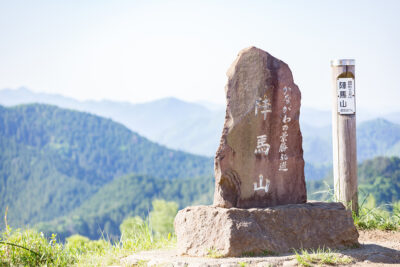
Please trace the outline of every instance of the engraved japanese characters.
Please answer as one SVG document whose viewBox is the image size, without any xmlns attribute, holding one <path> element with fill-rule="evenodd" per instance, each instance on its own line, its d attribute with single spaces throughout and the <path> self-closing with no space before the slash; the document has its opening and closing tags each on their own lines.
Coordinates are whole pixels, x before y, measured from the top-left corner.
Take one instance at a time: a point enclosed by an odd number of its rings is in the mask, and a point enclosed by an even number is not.
<svg viewBox="0 0 400 267">
<path fill-rule="evenodd" d="M 355 114 L 355 98 L 354 79 L 352 78 L 340 78 L 337 80 L 338 104 L 338 110 L 339 114 Z"/>
<path fill-rule="evenodd" d="M 228 82 L 226 86 L 227 106 L 225 122 L 220 144 L 215 159 L 215 167 L 216 185 L 214 199 L 214 205 L 227 208 L 234 207 L 242 208 L 261 207 L 267 207 L 285 204 L 306 203 L 306 192 L 304 174 L 304 165 L 302 145 L 302 138 L 299 125 L 300 104 L 301 94 L 298 88 L 294 83 L 290 69 L 285 63 L 275 58 L 266 52 L 255 47 L 251 47 L 241 51 L 237 58 L 228 71 Z"/>
</svg>

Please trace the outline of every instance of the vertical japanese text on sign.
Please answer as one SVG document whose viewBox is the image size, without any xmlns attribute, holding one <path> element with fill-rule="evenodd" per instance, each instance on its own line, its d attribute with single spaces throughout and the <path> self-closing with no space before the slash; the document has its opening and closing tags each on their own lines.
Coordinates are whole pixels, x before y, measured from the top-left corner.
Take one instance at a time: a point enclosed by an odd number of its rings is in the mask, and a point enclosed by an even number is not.
<svg viewBox="0 0 400 267">
<path fill-rule="evenodd" d="M 287 113 L 291 110 L 290 96 L 288 92 L 292 92 L 290 87 L 284 87 L 283 90 L 284 101 L 284 105 L 282 111 L 283 117 L 282 121 L 283 125 L 282 128 L 282 133 L 280 137 L 280 144 L 279 148 L 280 158 L 279 167 L 279 171 L 288 171 L 288 168 L 287 163 L 288 157 L 286 152 L 288 148 L 287 144 L 288 132 L 289 127 L 288 124 L 291 120 Z"/>
<path fill-rule="evenodd" d="M 341 114 L 355 114 L 355 98 L 354 79 L 352 78 L 339 78 L 337 81 L 337 85 L 338 109 L 338 113 Z"/>
</svg>

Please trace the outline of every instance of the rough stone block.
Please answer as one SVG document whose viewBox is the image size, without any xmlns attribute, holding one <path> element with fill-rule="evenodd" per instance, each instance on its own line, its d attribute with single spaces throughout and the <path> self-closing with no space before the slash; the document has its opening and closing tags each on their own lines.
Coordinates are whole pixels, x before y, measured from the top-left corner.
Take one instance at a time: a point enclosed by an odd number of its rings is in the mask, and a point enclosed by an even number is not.
<svg viewBox="0 0 400 267">
<path fill-rule="evenodd" d="M 204 256 L 212 253 L 222 256 L 241 256 L 247 253 L 263 254 L 267 251 L 281 253 L 288 252 L 292 249 L 327 247 L 334 248 L 358 244 L 358 233 L 353 221 L 351 214 L 341 203 L 331 203 L 313 202 L 315 203 L 293 204 L 268 208 L 258 208 L 246 209 L 232 208 L 228 209 L 214 206 L 198 206 L 188 207 L 182 210 L 177 214 L 174 224 L 178 242 L 177 246 L 179 255 Z"/>
</svg>

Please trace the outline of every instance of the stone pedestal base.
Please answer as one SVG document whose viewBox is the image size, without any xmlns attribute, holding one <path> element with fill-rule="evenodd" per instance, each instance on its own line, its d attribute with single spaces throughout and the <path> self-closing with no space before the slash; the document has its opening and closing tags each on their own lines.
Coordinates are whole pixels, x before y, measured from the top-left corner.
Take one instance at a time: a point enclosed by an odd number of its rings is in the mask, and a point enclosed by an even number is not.
<svg viewBox="0 0 400 267">
<path fill-rule="evenodd" d="M 340 203 L 330 203 L 314 202 L 316 203 L 295 204 L 259 209 L 244 209 L 232 208 L 228 209 L 211 206 L 195 206 L 182 209 L 176 216 L 174 224 L 178 242 L 177 246 L 179 255 L 202 256 L 210 255 L 227 256 L 260 255 L 274 252 L 279 253 L 288 252 L 292 249 L 327 247 L 334 248 L 357 245 L 359 236 L 351 215 L 351 211 L 346 211 L 344 206 Z"/>
</svg>

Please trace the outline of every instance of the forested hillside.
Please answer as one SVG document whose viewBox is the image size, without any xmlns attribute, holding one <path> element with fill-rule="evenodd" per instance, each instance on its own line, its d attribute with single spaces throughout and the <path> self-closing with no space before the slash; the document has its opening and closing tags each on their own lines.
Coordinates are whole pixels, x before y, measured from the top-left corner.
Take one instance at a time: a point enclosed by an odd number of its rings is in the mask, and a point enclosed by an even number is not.
<svg viewBox="0 0 400 267">
<path fill-rule="evenodd" d="M 400 200 L 400 157 L 376 157 L 376 158 L 365 161 L 358 165 L 358 178 L 359 200 L 360 205 L 365 202 L 367 198 L 372 196 L 377 206 L 380 206 L 394 203 Z M 324 200 L 333 200 L 333 177 L 331 172 L 324 179 L 316 181 L 307 181 L 307 191 L 309 199 Z M 385 207 L 390 210 L 391 206 Z M 322 193 L 315 193 L 317 192 L 324 192 Z"/>
<path fill-rule="evenodd" d="M 39 224 L 37 228 L 46 233 L 57 233 L 59 238 L 64 238 L 77 233 L 97 240 L 103 232 L 110 236 L 115 236 L 119 235 L 119 226 L 126 217 L 131 216 L 139 216 L 143 218 L 148 217 L 152 200 L 157 198 L 175 202 L 179 204 L 179 209 L 194 204 L 211 204 L 213 195 L 214 183 L 213 176 L 190 179 L 178 179 L 168 180 L 139 175 L 128 175 L 116 179 L 103 187 L 89 199 L 78 208 L 66 216 L 57 219 L 51 222 Z"/>
<path fill-rule="evenodd" d="M 374 197 L 377 205 L 381 205 L 394 203 L 400 200 L 400 158 L 396 157 L 386 158 L 388 157 L 378 157 L 371 160 L 367 160 L 360 164 L 358 169 L 359 189 L 360 198 L 363 199 L 370 195 Z"/>
<path fill-rule="evenodd" d="M 35 104 L 7 108 L 0 106 L 0 213 L 4 214 L 6 206 L 9 206 L 8 221 L 15 226 L 20 226 L 53 219 L 66 214 L 80 205 L 104 185 L 110 182 L 115 178 L 131 173 L 144 174 L 162 179 L 178 179 L 191 178 L 211 175 L 213 166 L 212 159 L 169 149 L 151 142 L 128 129 L 124 126 L 111 120 L 88 114 L 47 105 Z M 0 225 L 4 224 L 2 219 Z"/>
</svg>

